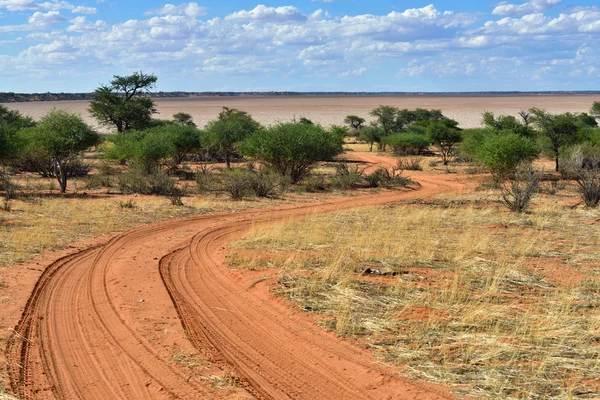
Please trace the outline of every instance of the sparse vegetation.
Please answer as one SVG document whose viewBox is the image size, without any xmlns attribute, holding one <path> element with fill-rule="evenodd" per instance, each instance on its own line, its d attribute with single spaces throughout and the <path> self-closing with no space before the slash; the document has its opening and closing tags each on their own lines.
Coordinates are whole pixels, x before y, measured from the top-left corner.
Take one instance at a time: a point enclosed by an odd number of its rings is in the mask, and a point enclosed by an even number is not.
<svg viewBox="0 0 600 400">
<path fill-rule="evenodd" d="M 573 210 L 549 200 L 536 205 L 528 217 L 503 212 L 500 205 L 474 206 L 437 202 L 440 206 L 412 206 L 354 211 L 316 217 L 304 222 L 295 222 L 256 228 L 233 246 L 232 253 L 244 248 L 244 256 L 236 256 L 237 265 L 280 274 L 273 291 L 296 302 L 301 309 L 320 315 L 320 324 L 340 335 L 353 338 L 383 359 L 405 365 L 410 376 L 452 386 L 458 393 L 480 398 L 591 398 L 600 395 L 595 381 L 600 372 L 597 360 L 600 355 L 600 347 L 595 339 L 600 321 L 597 311 L 598 269 L 595 261 L 599 254 L 593 227 L 585 223 L 590 216 L 584 209 Z"/>
<path fill-rule="evenodd" d="M 459 174 L 492 172 L 494 189 L 454 199 L 416 199 L 413 203 L 312 218 L 306 223 L 288 223 L 256 229 L 235 246 L 246 248 L 238 263 L 257 269 L 269 268 L 269 272 L 250 286 L 277 277 L 273 291 L 299 303 L 304 310 L 320 314 L 322 326 L 371 348 L 381 358 L 402 365 L 411 376 L 452 386 L 459 394 L 493 398 L 590 398 L 600 396 L 597 383 L 600 356 L 598 302 L 599 288 L 597 217 L 593 209 L 600 203 L 600 135 L 595 118 L 600 117 L 600 106 L 595 102 L 589 114 L 551 114 L 536 108 L 518 113 L 520 118 L 484 112 L 482 129 L 462 130 L 439 110 L 409 110 L 383 105 L 372 111 L 370 126 L 363 117 L 349 115 L 342 126 L 324 128 L 307 118 L 263 128 L 244 111 L 226 108 L 203 131 L 196 128 L 190 114 L 176 113 L 171 120 L 152 119 L 155 104 L 143 94 L 157 81 L 155 76 L 140 73 L 118 78 L 97 90 L 91 110 L 102 124 L 118 130 L 100 145 L 99 137 L 76 115 L 57 109 L 37 122 L 0 106 L 0 222 L 0 257 L 5 264 L 25 260 L 43 250 L 64 247 L 78 240 L 166 218 L 216 210 L 234 210 L 301 200 L 305 202 L 355 188 L 367 193 L 398 187 L 418 188 L 418 177 L 432 177 L 456 155 L 448 185 L 465 178 Z M 391 156 L 403 156 L 393 168 L 371 162 L 340 158 L 346 145 L 354 155 L 376 145 L 387 165 Z M 207 378 L 216 387 L 236 385 L 235 376 L 228 372 Z M 539 155 L 550 156 L 561 173 L 542 174 L 531 167 L 548 161 Z M 192 355 L 175 354 L 172 362 L 193 365 Z M 403 175 L 404 170 L 423 171 L 427 172 Z"/>
</svg>

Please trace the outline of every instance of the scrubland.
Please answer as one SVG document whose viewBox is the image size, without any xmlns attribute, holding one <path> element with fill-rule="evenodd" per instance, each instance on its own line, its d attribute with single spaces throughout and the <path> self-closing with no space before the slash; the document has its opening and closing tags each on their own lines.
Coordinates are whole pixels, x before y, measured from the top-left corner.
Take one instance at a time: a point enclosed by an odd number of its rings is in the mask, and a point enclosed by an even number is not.
<svg viewBox="0 0 600 400">
<path fill-rule="evenodd" d="M 597 398 L 600 394 L 600 342 L 600 316 L 598 312 L 600 288 L 598 212 L 573 206 L 574 194 L 568 188 L 559 195 L 538 197 L 529 214 L 512 214 L 497 203 L 497 194 L 484 190 L 462 197 L 430 199 L 422 202 L 400 203 L 381 208 L 354 210 L 267 226 L 258 226 L 232 246 L 230 260 L 233 267 L 262 271 L 274 294 L 288 299 L 306 312 L 316 314 L 321 326 L 372 350 L 380 360 L 397 364 L 410 376 L 451 386 L 458 394 L 494 398 Z"/>
</svg>

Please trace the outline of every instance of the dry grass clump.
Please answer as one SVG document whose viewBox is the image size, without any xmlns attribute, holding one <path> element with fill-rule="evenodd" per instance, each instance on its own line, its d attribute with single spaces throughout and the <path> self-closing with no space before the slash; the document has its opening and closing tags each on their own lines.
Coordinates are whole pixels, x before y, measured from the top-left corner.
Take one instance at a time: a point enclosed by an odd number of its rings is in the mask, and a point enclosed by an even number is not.
<svg viewBox="0 0 600 400">
<path fill-rule="evenodd" d="M 267 227 L 257 227 L 233 246 L 244 249 L 238 261 L 255 268 L 263 266 L 280 268 L 280 276 L 274 291 L 298 302 L 305 310 L 323 314 L 323 325 L 341 335 L 365 341 L 383 359 L 407 366 L 410 376 L 453 386 L 458 392 L 478 397 L 505 398 L 596 398 L 600 395 L 600 269 L 597 265 L 600 255 L 598 228 L 591 224 L 589 211 L 561 207 L 551 200 L 543 200 L 527 215 L 512 215 L 501 210 L 500 205 L 476 208 L 406 206 L 345 212 Z"/>
</svg>

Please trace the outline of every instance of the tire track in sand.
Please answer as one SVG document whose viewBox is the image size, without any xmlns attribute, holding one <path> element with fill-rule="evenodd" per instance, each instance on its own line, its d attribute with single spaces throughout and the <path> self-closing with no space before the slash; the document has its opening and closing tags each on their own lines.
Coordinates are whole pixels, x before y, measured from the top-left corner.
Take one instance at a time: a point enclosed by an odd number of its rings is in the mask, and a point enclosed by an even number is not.
<svg viewBox="0 0 600 400">
<path fill-rule="evenodd" d="M 192 343 L 217 363 L 228 364 L 256 397 L 279 399 L 384 399 L 443 398 L 446 394 L 431 386 L 403 380 L 390 368 L 375 363 L 366 352 L 352 347 L 300 318 L 294 318 L 277 304 L 255 296 L 239 283 L 223 265 L 223 248 L 231 238 L 242 233 L 252 225 L 357 207 L 375 206 L 403 199 L 423 198 L 464 189 L 464 185 L 436 176 L 417 174 L 421 190 L 338 198 L 325 202 L 225 214 L 217 214 L 164 222 L 119 235 L 104 245 L 78 252 L 57 261 L 48 267 L 36 285 L 19 323 L 7 344 L 7 352 L 12 390 L 22 398 L 59 399 L 81 398 L 86 399 L 201 399 L 215 397 L 210 388 L 189 382 L 188 378 L 161 355 L 157 344 L 148 341 L 122 311 L 122 300 L 111 289 L 107 279 L 117 261 L 125 259 L 135 267 L 135 254 L 144 244 L 152 243 L 155 252 L 163 255 L 158 269 L 145 268 L 144 273 L 160 273 L 162 280 Z M 167 243 L 169 237 L 183 230 L 197 231 L 189 244 L 173 252 Z M 390 162 L 375 156 L 365 156 L 366 161 Z M 139 269 L 129 268 L 119 272 L 139 274 Z"/>
</svg>

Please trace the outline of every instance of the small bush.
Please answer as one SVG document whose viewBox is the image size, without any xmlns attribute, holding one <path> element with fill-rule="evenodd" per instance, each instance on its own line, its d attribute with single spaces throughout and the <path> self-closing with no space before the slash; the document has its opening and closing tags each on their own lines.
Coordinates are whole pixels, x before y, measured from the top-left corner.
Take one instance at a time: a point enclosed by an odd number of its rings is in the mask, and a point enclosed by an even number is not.
<svg viewBox="0 0 600 400">
<path fill-rule="evenodd" d="M 348 190 L 359 186 L 363 178 L 363 172 L 356 166 L 353 168 L 349 167 L 347 163 L 344 162 L 336 165 L 336 172 L 334 176 L 330 180 L 332 186 L 337 189 L 342 190 Z"/>
<path fill-rule="evenodd" d="M 409 178 L 401 176 L 402 170 L 396 167 L 389 169 L 382 167 L 380 167 L 371 174 L 366 174 L 364 177 L 369 187 L 374 188 L 392 187 L 399 186 L 407 186 L 413 182 Z"/>
<path fill-rule="evenodd" d="M 11 200 L 13 197 L 14 192 L 16 188 L 7 175 L 0 171 L 0 190 L 5 191 L 2 207 L 1 207 L 3 211 L 11 211 Z"/>
<path fill-rule="evenodd" d="M 389 145 L 391 148 L 393 153 L 397 155 L 417 155 L 422 154 L 425 149 L 429 146 L 430 142 L 426 136 L 416 133 L 396 133 L 382 138 L 382 143 Z"/>
<path fill-rule="evenodd" d="M 502 198 L 503 204 L 513 212 L 521 213 L 526 211 L 535 192 L 540 182 L 540 174 L 532 169 L 533 168 L 529 165 L 519 167 L 502 185 Z"/>
<path fill-rule="evenodd" d="M 320 161 L 328 161 L 343 151 L 343 137 L 326 131 L 321 126 L 302 123 L 279 124 L 267 129 L 259 131 L 250 136 L 238 146 L 238 150 L 243 154 L 258 160 L 264 165 L 284 176 L 289 177 L 292 183 L 296 183 L 309 174 L 312 168 Z"/>
<path fill-rule="evenodd" d="M 185 191 L 176 187 L 172 189 L 172 190 L 167 196 L 169 199 L 172 205 L 177 206 L 182 206 L 184 205 L 182 199 L 184 195 Z"/>
<path fill-rule="evenodd" d="M 312 175 L 304 179 L 304 182 L 303 182 L 306 192 L 313 193 L 322 192 L 327 191 L 327 185 L 323 176 L 321 175 Z"/>
<path fill-rule="evenodd" d="M 75 157 L 72 157 L 65 161 L 63 167 L 66 171 L 66 175 L 70 178 L 77 177 L 85 177 L 88 175 L 92 168 L 91 164 L 86 163 L 80 159 Z"/>
<path fill-rule="evenodd" d="M 217 190 L 226 193 L 234 200 L 241 200 L 248 195 L 250 188 L 251 173 L 249 171 L 235 168 L 233 169 L 223 170 L 220 175 L 219 184 Z"/>
<path fill-rule="evenodd" d="M 561 161 L 562 169 L 563 174 L 575 180 L 578 186 L 582 199 L 587 207 L 593 208 L 597 207 L 600 202 L 600 151 L 592 147 L 582 147 L 578 146 L 570 152 L 568 156 Z"/>
<path fill-rule="evenodd" d="M 109 176 L 113 176 L 117 175 L 119 171 L 108 162 L 106 160 L 102 161 L 98 167 L 99 176 L 100 175 Z"/>
<path fill-rule="evenodd" d="M 262 170 L 252 173 L 251 171 L 248 178 L 250 182 L 248 182 L 250 190 L 258 197 L 267 198 L 276 198 L 283 190 L 283 185 L 281 184 L 283 177 L 273 172 Z"/>
<path fill-rule="evenodd" d="M 539 155 L 539 151 L 531 140 L 525 137 L 512 133 L 497 135 L 490 135 L 484 139 L 477 149 L 477 160 L 490 169 L 495 179 L 501 180 L 515 171 L 523 162 L 530 162 Z"/>
<path fill-rule="evenodd" d="M 421 166 L 422 161 L 422 157 L 410 157 L 408 158 L 399 160 L 397 166 L 400 169 L 405 170 L 418 171 L 422 171 L 423 169 L 422 164 Z"/>
<path fill-rule="evenodd" d="M 125 201 L 119 201 L 119 207 L 122 209 L 132 209 L 136 207 L 136 205 L 133 199 L 131 198 Z"/>
<path fill-rule="evenodd" d="M 162 170 L 151 174 L 146 174 L 142 168 L 135 168 L 125 173 L 118 176 L 118 182 L 121 193 L 137 193 L 151 195 L 168 196 L 174 205 L 181 205 L 181 198 L 184 194 L 182 190 L 177 185 L 176 181 Z"/>
<path fill-rule="evenodd" d="M 149 189 L 148 188 L 149 186 L 147 176 L 142 169 L 134 168 L 118 176 L 117 180 L 120 192 L 125 194 L 130 193 L 148 193 Z"/>
<path fill-rule="evenodd" d="M 113 181 L 111 176 L 101 175 L 93 175 L 86 180 L 85 185 L 86 189 L 90 190 L 102 188 L 109 188 L 113 186 Z"/>
</svg>

